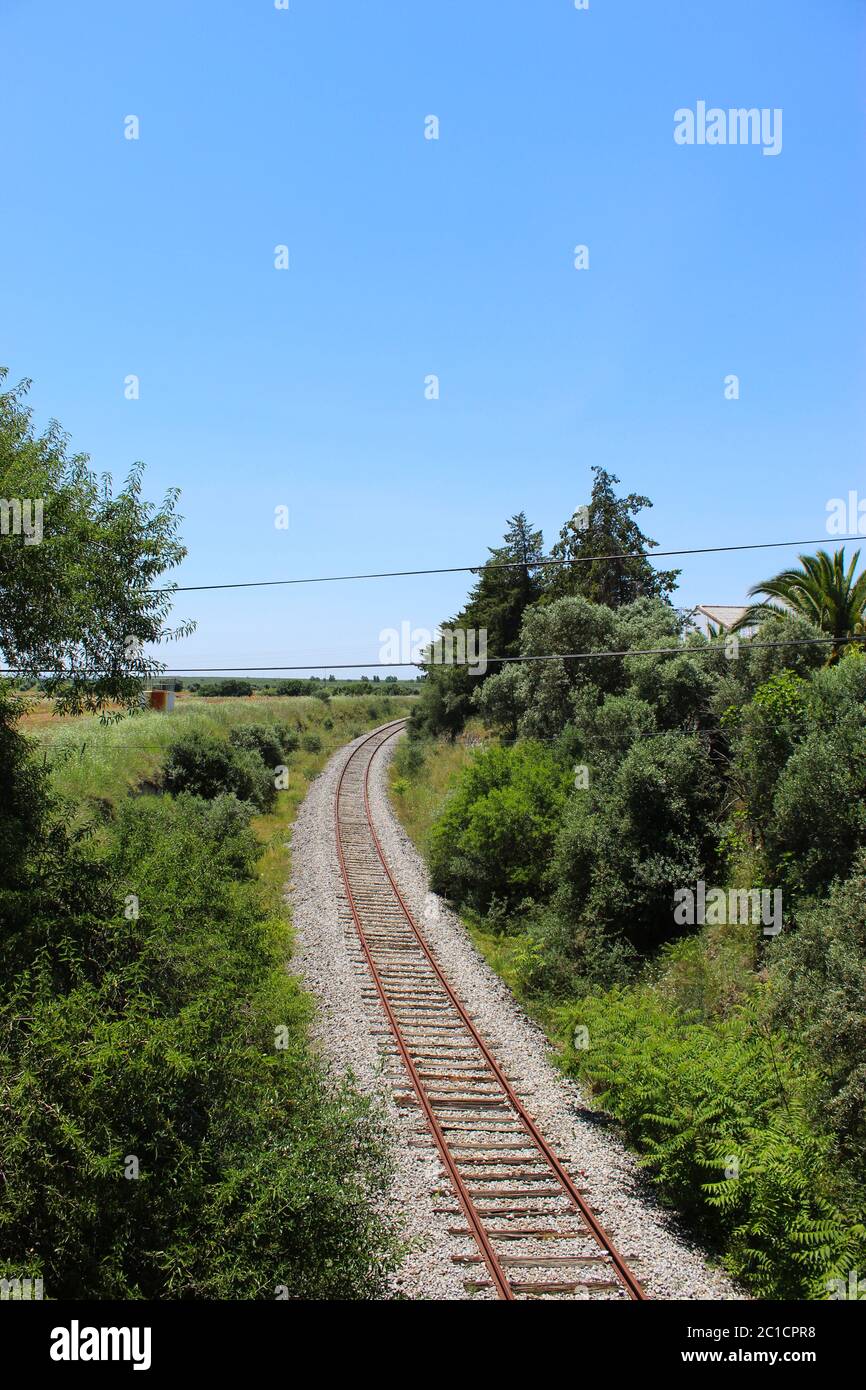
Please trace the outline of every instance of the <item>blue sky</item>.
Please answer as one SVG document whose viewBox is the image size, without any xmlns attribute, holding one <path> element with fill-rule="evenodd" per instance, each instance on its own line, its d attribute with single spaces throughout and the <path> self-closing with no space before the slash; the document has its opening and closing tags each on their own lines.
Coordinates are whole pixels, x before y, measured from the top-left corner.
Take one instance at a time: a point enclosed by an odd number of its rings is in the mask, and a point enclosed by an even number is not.
<svg viewBox="0 0 866 1390">
<path fill-rule="evenodd" d="M 31 376 L 37 421 L 56 417 L 97 468 L 120 475 L 142 458 L 150 496 L 179 485 L 188 557 L 177 579 L 188 584 L 473 563 L 484 558 L 512 512 L 523 508 L 549 541 L 586 495 L 595 462 L 655 501 L 644 527 L 665 548 L 824 536 L 827 499 L 866 489 L 864 465 L 866 94 L 862 80 L 866 6 L 858 0 L 729 0 L 724 6 L 678 0 L 592 0 L 584 13 L 567 0 L 293 0 L 287 13 L 268 0 L 88 0 L 82 4 L 0 0 L 0 93 L 6 211 L 0 223 L 0 358 L 14 379 Z M 179 596 L 175 616 L 198 619 L 196 635 L 166 652 L 171 667 L 377 661 L 381 628 L 434 625 L 460 607 L 466 575 Z M 783 110 L 783 151 L 769 158 L 756 146 L 677 146 L 673 112 L 698 102 Z M 677 603 L 733 602 L 795 551 L 686 559 Z M 575 244 L 590 247 L 590 270 L 573 269 Z M 275 245 L 289 245 L 290 270 L 274 270 Z M 127 375 L 140 376 L 140 400 L 123 398 Z M 724 378 L 739 375 L 740 400 L 725 400 Z M 140 139 L 124 139 L 124 117 L 139 116 Z M 440 400 L 425 400 L 424 380 L 439 375 Z M 429 114 L 440 119 L 439 141 L 423 138 Z M 274 528 L 276 506 L 289 506 L 289 530 Z"/>
</svg>

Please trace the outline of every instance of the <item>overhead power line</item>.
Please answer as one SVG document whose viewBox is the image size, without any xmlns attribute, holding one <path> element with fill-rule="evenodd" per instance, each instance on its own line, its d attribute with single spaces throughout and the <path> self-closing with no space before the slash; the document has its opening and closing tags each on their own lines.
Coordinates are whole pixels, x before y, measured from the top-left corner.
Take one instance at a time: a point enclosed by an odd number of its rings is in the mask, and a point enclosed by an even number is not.
<svg viewBox="0 0 866 1390">
<path fill-rule="evenodd" d="M 816 539 L 752 543 L 712 547 L 697 547 L 688 549 L 643 551 L 581 556 L 564 559 L 547 557 L 528 563 L 521 561 L 484 562 L 468 565 L 384 572 L 344 574 L 256 581 L 242 581 L 196 585 L 168 586 L 147 591 L 155 593 L 181 593 L 257 587 L 272 587 L 402 577 L 417 577 L 430 575 L 479 572 L 483 570 L 526 568 L 537 569 L 578 564 L 633 559 L 651 560 L 695 555 L 827 544 L 827 536 Z M 865 536 L 850 535 L 831 538 L 834 542 L 865 541 Z"/>
<path fill-rule="evenodd" d="M 401 669 L 416 668 L 433 669 L 443 666 L 472 666 L 481 664 L 477 661 L 443 663 L 434 661 L 382 662 L 372 660 L 367 662 L 312 664 L 193 668 L 161 669 L 150 672 L 105 672 L 65 669 L 40 672 L 42 676 L 66 676 L 93 679 L 103 676 L 122 674 L 127 678 L 157 679 L 167 675 L 218 674 L 254 674 L 258 672 L 374 669 Z M 729 634 L 728 638 L 710 643 L 703 647 L 682 645 L 656 648 L 637 648 L 529 655 L 483 657 L 487 665 L 634 657 L 653 655 L 703 655 L 719 651 L 734 634 Z M 834 637 L 794 639 L 764 642 L 740 638 L 746 650 L 824 645 L 839 646 L 866 642 L 866 635 L 841 638 Z M 19 667 L 0 669 L 0 675 L 32 674 L 32 668 Z"/>
</svg>

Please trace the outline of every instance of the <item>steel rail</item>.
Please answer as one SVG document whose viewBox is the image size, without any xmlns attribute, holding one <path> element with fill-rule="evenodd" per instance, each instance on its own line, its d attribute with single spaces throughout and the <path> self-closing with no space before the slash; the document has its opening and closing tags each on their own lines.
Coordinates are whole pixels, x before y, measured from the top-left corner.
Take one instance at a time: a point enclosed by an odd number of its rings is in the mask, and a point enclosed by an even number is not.
<svg viewBox="0 0 866 1390">
<path fill-rule="evenodd" d="M 407 1046 L 366 940 L 348 874 L 343 849 L 339 818 L 340 797 L 346 772 L 355 757 L 382 730 L 376 730 L 355 749 L 341 771 L 335 802 L 335 824 L 338 855 L 345 891 L 360 943 L 373 980 L 403 1061 L 426 1117 L 427 1124 L 436 1143 L 460 1203 L 500 1298 L 507 1300 L 515 1299 L 510 1284 L 491 1244 L 478 1211 L 457 1167 L 444 1134 Z M 365 775 L 365 809 L 368 804 Z"/>
<path fill-rule="evenodd" d="M 634 1301 L 647 1300 L 646 1292 L 584 1199 L 569 1174 L 536 1125 L 439 966 L 413 916 L 392 873 L 375 827 L 369 797 L 369 778 L 377 752 L 401 731 L 406 721 L 400 720 L 381 738 L 388 725 L 376 729 L 361 742 L 346 761 L 340 775 L 335 802 L 335 825 L 339 860 L 346 894 L 359 940 L 395 1040 L 456 1193 L 500 1297 L 513 1300 L 514 1293 L 487 1234 L 481 1213 L 476 1207 L 451 1154 L 449 1145 L 412 1059 L 370 951 L 351 888 L 342 845 L 339 816 L 340 796 L 347 770 L 356 757 L 373 739 L 379 739 L 364 769 L 363 796 L 366 821 L 378 859 L 418 945 L 454 1009 L 487 1064 L 520 1123 L 553 1174 L 574 1210 L 578 1211 L 598 1246 L 607 1253 L 619 1280 Z"/>
</svg>

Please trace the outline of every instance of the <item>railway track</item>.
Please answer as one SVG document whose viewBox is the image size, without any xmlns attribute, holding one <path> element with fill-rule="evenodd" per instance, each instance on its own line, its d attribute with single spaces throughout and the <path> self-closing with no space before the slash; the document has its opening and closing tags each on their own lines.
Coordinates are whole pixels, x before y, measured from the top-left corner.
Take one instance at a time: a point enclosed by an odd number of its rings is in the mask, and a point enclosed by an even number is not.
<svg viewBox="0 0 866 1390">
<path fill-rule="evenodd" d="M 399 1064 L 405 1090 L 394 1097 L 400 1105 L 417 1108 L 426 1135 L 435 1143 L 451 1191 L 440 1211 L 462 1222 L 449 1228 L 452 1235 L 474 1239 L 474 1253 L 451 1256 L 466 1267 L 466 1292 L 493 1290 L 499 1299 L 643 1299 L 647 1297 L 632 1270 L 599 1224 L 587 1199 L 531 1118 L 514 1087 L 445 976 L 391 873 L 373 823 L 369 795 L 370 773 L 379 750 L 405 726 L 403 720 L 375 730 L 355 748 L 342 769 L 335 801 L 335 833 L 346 903 L 371 980 L 370 993 L 382 1010 L 387 1049 Z"/>
</svg>

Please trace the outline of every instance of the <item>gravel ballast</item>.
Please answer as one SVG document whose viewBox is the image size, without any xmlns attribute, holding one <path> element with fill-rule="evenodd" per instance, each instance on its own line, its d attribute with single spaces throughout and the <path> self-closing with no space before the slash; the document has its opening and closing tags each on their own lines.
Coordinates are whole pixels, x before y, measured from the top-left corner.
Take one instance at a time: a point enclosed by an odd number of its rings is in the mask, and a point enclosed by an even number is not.
<svg viewBox="0 0 866 1390">
<path fill-rule="evenodd" d="M 387 793 L 387 766 L 397 743 L 394 739 L 377 754 L 371 778 L 370 803 L 376 829 L 391 870 L 440 965 L 507 1074 L 520 1079 L 519 1091 L 543 1133 L 572 1173 L 580 1173 L 596 1215 L 638 1275 L 651 1299 L 739 1299 L 745 1296 L 722 1271 L 711 1266 L 697 1245 L 677 1228 L 676 1218 L 659 1207 L 632 1157 L 577 1084 L 551 1063 L 549 1042 L 474 947 L 460 919 L 429 889 L 426 866 L 397 820 Z M 467 1237 L 448 1235 L 455 1217 L 436 1213 L 448 1188 L 434 1144 L 421 1134 L 418 1110 L 397 1109 L 392 1092 L 407 1090 L 407 1079 L 394 1059 L 344 896 L 335 843 L 334 803 L 340 771 L 360 739 L 339 751 L 312 785 L 295 822 L 292 838 L 293 872 L 289 892 L 297 943 L 292 965 L 318 1003 L 313 1035 L 334 1074 L 351 1069 L 358 1089 L 381 1099 L 392 1135 L 396 1170 L 387 1205 L 400 1215 L 401 1232 L 411 1250 L 393 1281 L 393 1294 L 415 1299 L 466 1299 L 465 1272 L 451 1257 L 474 1250 Z"/>
</svg>

